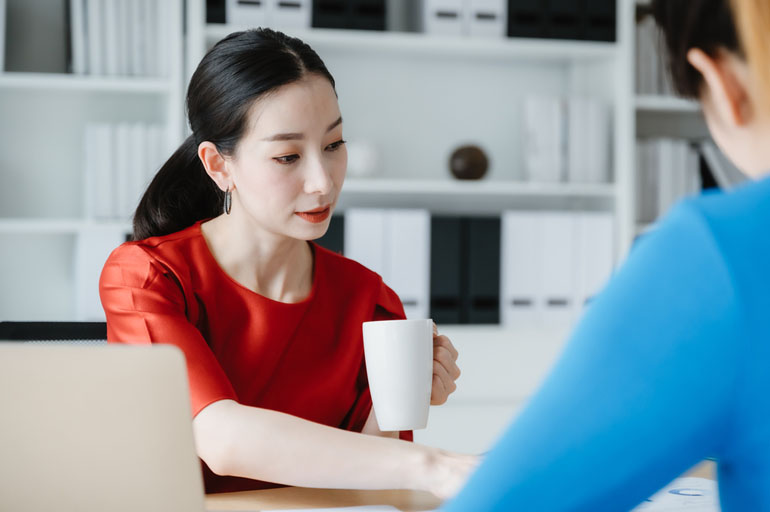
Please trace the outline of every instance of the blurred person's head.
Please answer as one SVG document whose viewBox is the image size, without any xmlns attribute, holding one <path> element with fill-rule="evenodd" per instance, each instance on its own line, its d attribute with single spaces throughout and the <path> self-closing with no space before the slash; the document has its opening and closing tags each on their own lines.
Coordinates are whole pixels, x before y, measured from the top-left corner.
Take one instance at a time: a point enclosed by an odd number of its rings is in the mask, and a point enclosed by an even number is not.
<svg viewBox="0 0 770 512">
<path fill-rule="evenodd" d="M 134 238 L 139 239 L 173 233 L 202 220 L 222 216 L 225 196 L 231 199 L 228 218 L 249 229 L 273 236 L 305 240 L 317 239 L 325 233 L 345 175 L 347 160 L 342 133 L 342 122 L 333 78 L 316 52 L 300 40 L 269 29 L 254 29 L 231 34 L 216 44 L 201 60 L 190 81 L 186 100 L 188 120 L 192 133 L 160 169 L 142 198 L 134 217 Z"/>
<path fill-rule="evenodd" d="M 675 89 L 682 96 L 696 99 L 701 102 L 706 121 L 713 138 L 725 154 L 745 173 L 752 176 L 758 176 L 770 170 L 770 109 L 765 108 L 765 99 L 758 84 L 760 70 L 748 67 L 745 48 L 749 34 L 739 34 L 729 0 L 653 0 L 653 10 L 656 21 L 661 28 L 668 53 L 669 66 Z M 770 26 L 766 17 L 765 20 L 753 19 L 750 26 L 763 30 L 752 37 L 761 44 L 770 44 Z M 757 4 L 756 10 L 766 9 L 757 5 L 767 0 L 736 0 L 736 3 Z M 739 9 L 738 16 L 744 16 Z"/>
</svg>

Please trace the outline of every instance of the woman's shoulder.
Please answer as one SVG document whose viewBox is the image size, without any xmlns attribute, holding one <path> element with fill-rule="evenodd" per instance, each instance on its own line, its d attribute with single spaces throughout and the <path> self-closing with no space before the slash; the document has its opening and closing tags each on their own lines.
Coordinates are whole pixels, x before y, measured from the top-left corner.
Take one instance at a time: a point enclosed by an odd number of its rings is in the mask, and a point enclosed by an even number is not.
<svg viewBox="0 0 770 512">
<path fill-rule="evenodd" d="M 190 246 L 197 245 L 203 242 L 199 222 L 180 231 L 165 235 L 151 237 L 140 240 L 129 241 L 122 244 L 111 253 L 110 259 L 116 258 L 123 260 L 165 260 L 184 259 L 185 254 L 189 254 Z"/>
<path fill-rule="evenodd" d="M 178 232 L 134 241 L 125 242 L 113 250 L 106 261 L 102 274 L 102 280 L 117 279 L 125 284 L 144 287 L 159 275 L 173 275 L 176 281 L 184 280 L 191 273 L 190 268 L 195 265 L 195 254 L 200 252 L 200 243 L 206 244 L 201 235 L 198 223 Z"/>
</svg>

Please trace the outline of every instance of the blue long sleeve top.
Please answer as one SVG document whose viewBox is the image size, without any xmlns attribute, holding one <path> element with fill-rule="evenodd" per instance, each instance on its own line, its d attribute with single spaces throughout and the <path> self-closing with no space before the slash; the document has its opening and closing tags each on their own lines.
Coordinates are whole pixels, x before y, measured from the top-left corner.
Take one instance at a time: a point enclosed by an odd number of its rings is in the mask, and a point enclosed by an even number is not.
<svg viewBox="0 0 770 512">
<path fill-rule="evenodd" d="M 720 502 L 723 511 L 770 511 L 770 177 L 724 193 L 709 194 L 679 203 L 656 229 L 639 239 L 625 263 L 584 314 L 563 353 L 542 386 L 498 442 L 458 496 L 443 507 L 444 512 L 471 511 L 618 511 L 631 509 L 706 456 L 717 457 Z"/>
</svg>

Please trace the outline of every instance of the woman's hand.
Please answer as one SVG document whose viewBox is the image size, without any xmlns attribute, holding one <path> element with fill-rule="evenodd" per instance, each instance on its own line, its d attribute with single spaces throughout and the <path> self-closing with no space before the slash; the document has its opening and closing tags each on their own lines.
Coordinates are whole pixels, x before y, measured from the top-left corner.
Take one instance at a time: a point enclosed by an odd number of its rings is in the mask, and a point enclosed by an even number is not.
<svg viewBox="0 0 770 512">
<path fill-rule="evenodd" d="M 459 454 L 438 450 L 434 455 L 434 463 L 431 472 L 427 473 L 433 475 L 432 481 L 427 489 L 442 500 L 447 500 L 455 496 L 462 488 L 472 473 L 477 468 L 481 461 L 481 456 L 471 455 Z"/>
<path fill-rule="evenodd" d="M 440 405 L 446 402 L 450 394 L 456 390 L 456 386 L 455 382 L 460 375 L 460 370 L 456 363 L 458 352 L 452 344 L 448 337 L 438 334 L 437 327 L 435 323 L 433 325 L 433 376 L 431 396 L 431 405 Z"/>
</svg>

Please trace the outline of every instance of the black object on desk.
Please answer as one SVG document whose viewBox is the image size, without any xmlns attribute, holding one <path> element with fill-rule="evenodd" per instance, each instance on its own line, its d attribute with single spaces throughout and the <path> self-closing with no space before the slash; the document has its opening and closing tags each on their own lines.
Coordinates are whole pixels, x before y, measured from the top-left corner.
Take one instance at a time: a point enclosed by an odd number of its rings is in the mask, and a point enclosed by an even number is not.
<svg viewBox="0 0 770 512">
<path fill-rule="evenodd" d="M 34 322 L 4 321 L 0 324 L 0 340 L 17 341 L 56 341 L 89 340 L 98 341 L 107 339 L 107 328 L 105 322 Z"/>
</svg>

